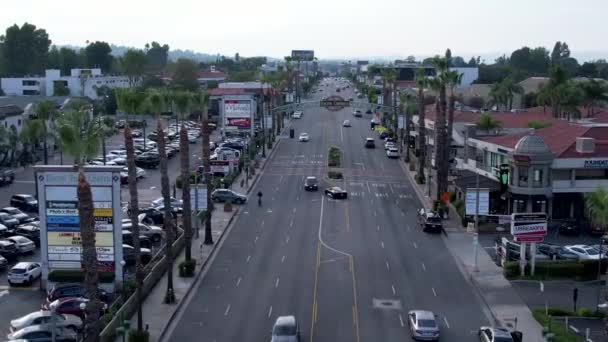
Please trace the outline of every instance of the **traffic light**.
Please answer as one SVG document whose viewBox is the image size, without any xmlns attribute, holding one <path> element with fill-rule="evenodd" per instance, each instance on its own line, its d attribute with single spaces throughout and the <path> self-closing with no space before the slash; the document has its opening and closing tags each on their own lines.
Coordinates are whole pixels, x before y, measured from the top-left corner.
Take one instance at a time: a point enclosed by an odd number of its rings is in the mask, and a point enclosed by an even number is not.
<svg viewBox="0 0 608 342">
<path fill-rule="evenodd" d="M 509 179 L 509 166 L 504 164 L 500 166 L 499 176 L 501 193 L 502 194 L 506 193 L 508 191 Z"/>
</svg>

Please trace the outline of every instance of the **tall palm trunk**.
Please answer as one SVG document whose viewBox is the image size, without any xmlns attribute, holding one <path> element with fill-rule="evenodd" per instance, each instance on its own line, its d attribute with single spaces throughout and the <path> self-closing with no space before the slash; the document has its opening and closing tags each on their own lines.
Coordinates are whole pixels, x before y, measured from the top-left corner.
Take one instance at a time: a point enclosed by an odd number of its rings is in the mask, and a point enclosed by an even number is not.
<svg viewBox="0 0 608 342">
<path fill-rule="evenodd" d="M 450 155 L 452 139 L 453 134 L 452 129 L 453 131 L 453 125 L 455 106 L 455 97 L 453 94 L 453 88 L 448 104 L 448 113 L 446 135 L 446 148 L 444 152 L 444 157 L 443 162 L 445 163 L 446 181 L 445 191 L 447 191 L 447 179 L 449 174 L 450 164 Z"/>
<path fill-rule="evenodd" d="M 418 120 L 419 124 L 418 133 L 418 143 L 419 147 L 418 166 L 418 175 L 421 181 L 425 181 L 426 151 L 427 147 L 426 142 L 425 112 L 424 99 L 424 90 L 422 86 L 419 86 L 418 91 Z"/>
<path fill-rule="evenodd" d="M 182 219 L 184 231 L 185 245 L 185 260 L 190 261 L 192 257 L 191 253 L 192 245 L 192 218 L 190 192 L 190 180 L 189 157 L 189 144 L 187 130 L 182 119 L 182 123 L 180 131 L 180 163 L 182 182 L 182 192 L 183 210 Z"/>
<path fill-rule="evenodd" d="M 439 88 L 439 93 L 438 104 L 436 107 L 436 120 L 435 129 L 436 133 L 435 152 L 435 167 L 437 171 L 437 175 L 436 180 L 437 186 L 436 199 L 439 200 L 443 192 L 444 172 L 445 171 L 443 163 L 444 153 L 446 146 L 446 104 L 446 89 L 444 84 L 441 84 Z"/>
<path fill-rule="evenodd" d="M 79 219 L 82 248 L 82 265 L 84 269 L 85 277 L 85 285 L 86 291 L 90 300 L 86 306 L 86 324 L 85 341 L 90 342 L 94 342 L 99 340 L 100 325 L 99 324 L 99 301 L 97 287 L 98 289 L 97 256 L 95 244 L 95 225 L 93 201 L 91 187 L 85 176 L 82 164 L 79 164 L 78 171 L 79 171 L 77 191 Z"/>
<path fill-rule="evenodd" d="M 167 169 L 167 159 L 165 141 L 165 134 L 163 130 L 160 121 L 158 121 L 158 138 L 157 140 L 160 163 L 159 167 L 161 175 L 161 189 L 164 205 L 164 214 L 163 227 L 165 231 L 166 240 L 165 243 L 165 256 L 167 267 L 167 287 L 164 302 L 168 304 L 175 303 L 176 300 L 173 287 L 173 265 L 174 259 L 172 251 L 172 247 L 175 237 L 175 224 L 172 211 L 170 196 L 170 184 Z"/>
<path fill-rule="evenodd" d="M 210 142 L 210 134 L 208 122 L 208 110 L 207 103 L 203 104 L 202 119 L 202 130 L 203 134 L 202 138 L 203 152 L 203 165 L 204 177 L 207 189 L 207 205 L 205 223 L 205 231 L 204 244 L 209 245 L 213 244 L 213 240 L 211 227 L 212 203 L 211 198 L 212 186 L 210 170 L 210 150 L 209 146 Z"/>
<path fill-rule="evenodd" d="M 137 331 L 141 332 L 143 328 L 142 296 L 141 289 L 143 285 L 143 272 L 140 255 L 141 251 L 139 236 L 140 236 L 138 221 L 139 209 L 137 183 L 134 146 L 132 132 L 127 121 L 124 131 L 124 135 L 127 158 L 128 180 L 128 189 L 130 198 L 129 207 L 129 217 L 132 223 L 132 240 L 135 253 L 135 267 L 136 289 L 137 323 Z"/>
</svg>

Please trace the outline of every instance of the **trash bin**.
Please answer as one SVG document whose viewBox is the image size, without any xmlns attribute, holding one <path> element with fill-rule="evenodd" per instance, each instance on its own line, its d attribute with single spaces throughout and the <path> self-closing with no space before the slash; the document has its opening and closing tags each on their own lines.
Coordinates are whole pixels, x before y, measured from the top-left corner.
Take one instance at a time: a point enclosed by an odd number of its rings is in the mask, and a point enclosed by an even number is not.
<svg viewBox="0 0 608 342">
<path fill-rule="evenodd" d="M 289 132 L 290 132 L 289 134 L 292 139 L 295 137 L 295 131 L 292 127 Z"/>
</svg>

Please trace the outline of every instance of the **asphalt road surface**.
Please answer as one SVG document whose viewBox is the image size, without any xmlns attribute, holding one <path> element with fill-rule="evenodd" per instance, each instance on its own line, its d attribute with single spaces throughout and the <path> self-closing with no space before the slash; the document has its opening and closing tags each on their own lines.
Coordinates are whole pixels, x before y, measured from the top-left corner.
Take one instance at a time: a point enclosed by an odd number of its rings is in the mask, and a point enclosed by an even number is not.
<svg viewBox="0 0 608 342">
<path fill-rule="evenodd" d="M 305 109 L 302 119 L 291 121 L 297 139 L 283 139 L 252 193 L 263 192 L 263 205 L 260 209 L 254 199 L 244 206 L 202 281 L 169 330 L 169 341 L 268 341 L 273 323 L 281 315 L 295 315 L 300 324 L 302 341 L 409 341 L 407 311 L 414 309 L 432 310 L 436 314 L 443 341 L 473 341 L 480 325 L 488 324 L 488 319 L 478 298 L 460 271 L 440 236 L 424 233 L 416 227 L 416 212 L 420 204 L 398 160 L 388 159 L 379 139 L 375 150 L 363 148 L 365 137 L 377 137 L 377 133 L 370 130 L 371 115 L 363 114 L 363 118 L 353 118 L 352 107 L 333 112 L 320 108 Z M 304 192 L 303 181 L 306 176 L 324 177 L 328 146 L 339 146 L 344 151 L 343 170 L 346 180 L 335 183 L 350 192 L 348 200 L 332 200 L 323 196 L 323 189 L 331 184 L 322 179 L 320 192 Z M 314 94 L 315 99 L 335 94 L 335 83 Z M 310 142 L 298 142 L 297 136 L 303 132 L 310 133 Z M 352 88 L 338 93 L 345 98 L 355 97 Z M 352 127 L 342 127 L 343 119 L 350 119 Z"/>
</svg>

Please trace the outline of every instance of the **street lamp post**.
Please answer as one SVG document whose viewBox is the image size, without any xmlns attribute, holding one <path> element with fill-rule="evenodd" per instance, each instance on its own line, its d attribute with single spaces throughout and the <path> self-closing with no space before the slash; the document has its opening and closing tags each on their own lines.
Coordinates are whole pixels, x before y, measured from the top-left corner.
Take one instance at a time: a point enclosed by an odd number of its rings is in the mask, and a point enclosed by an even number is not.
<svg viewBox="0 0 608 342">
<path fill-rule="evenodd" d="M 84 315 L 83 325 L 82 334 L 83 336 L 82 340 L 85 341 L 86 337 L 85 332 L 86 334 L 86 303 L 82 302 L 81 302 L 79 306 L 79 308 L 83 311 Z"/>
<path fill-rule="evenodd" d="M 120 262 L 122 270 L 122 290 L 124 295 L 125 293 L 125 298 L 126 296 L 126 289 L 125 272 L 125 268 L 126 264 L 125 260 L 121 260 Z"/>
</svg>

